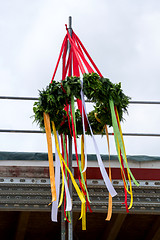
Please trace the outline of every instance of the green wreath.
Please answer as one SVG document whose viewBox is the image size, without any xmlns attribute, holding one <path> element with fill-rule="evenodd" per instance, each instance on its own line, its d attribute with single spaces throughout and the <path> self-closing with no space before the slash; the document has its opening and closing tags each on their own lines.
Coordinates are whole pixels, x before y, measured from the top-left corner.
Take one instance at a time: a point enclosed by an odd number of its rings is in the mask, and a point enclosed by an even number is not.
<svg viewBox="0 0 160 240">
<path fill-rule="evenodd" d="M 110 107 L 108 101 L 112 99 L 118 111 L 120 122 L 123 118 L 123 113 L 127 112 L 127 108 L 129 103 L 129 97 L 124 94 L 121 88 L 121 83 L 114 84 L 107 78 L 102 78 L 96 73 L 89 74 L 83 74 L 83 89 L 84 95 L 89 101 L 93 102 L 94 106 L 94 110 L 88 113 L 88 119 L 92 128 L 94 134 L 103 134 L 104 125 L 112 126 L 112 121 Z M 43 112 L 48 113 L 51 121 L 54 121 L 57 131 L 58 129 L 59 134 L 64 133 L 70 135 L 68 123 L 68 119 L 66 111 L 65 112 L 64 107 L 68 102 L 70 104 L 72 97 L 76 98 L 80 100 L 81 82 L 79 77 L 67 77 L 66 79 L 60 82 L 54 81 L 47 86 L 45 90 L 39 91 L 39 100 L 34 103 L 33 112 L 34 110 L 34 122 L 35 120 L 44 132 L 44 123 Z M 79 135 L 83 133 L 82 124 L 82 120 L 81 115 L 79 110 L 77 109 L 75 113 L 76 124 L 77 134 Z M 86 130 L 86 134 L 90 134 L 89 128 Z M 100 119 L 99 123 L 96 118 Z M 96 113 L 97 118 L 95 116 Z"/>
</svg>

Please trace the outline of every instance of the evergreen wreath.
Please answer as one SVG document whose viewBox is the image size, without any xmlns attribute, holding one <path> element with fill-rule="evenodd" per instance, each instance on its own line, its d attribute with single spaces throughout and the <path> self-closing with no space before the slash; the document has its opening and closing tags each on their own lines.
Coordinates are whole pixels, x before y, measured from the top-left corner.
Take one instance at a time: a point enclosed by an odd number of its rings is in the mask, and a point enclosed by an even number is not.
<svg viewBox="0 0 160 240">
<path fill-rule="evenodd" d="M 94 110 L 88 113 L 88 119 L 92 128 L 94 134 L 103 134 L 104 125 L 112 126 L 112 121 L 110 108 L 109 101 L 113 100 L 114 104 L 117 108 L 118 113 L 120 121 L 123 119 L 123 113 L 127 111 L 128 106 L 130 97 L 126 96 L 123 92 L 121 88 L 121 83 L 114 84 L 107 78 L 100 77 L 97 73 L 92 73 L 86 74 L 86 72 L 83 76 L 83 90 L 85 98 L 90 101 L 94 104 Z M 71 100 L 71 96 L 80 100 L 81 82 L 79 77 L 74 76 L 72 77 L 68 77 L 64 80 L 60 82 L 52 81 L 46 88 L 39 92 L 39 100 L 34 103 L 33 111 L 34 113 L 34 121 L 38 123 L 39 127 L 45 132 L 44 123 L 43 112 L 48 113 L 51 121 L 54 121 L 57 130 L 59 134 L 64 133 L 70 135 L 68 124 L 68 119 L 66 111 L 65 112 L 64 107 L 67 103 L 70 104 Z M 75 113 L 77 134 L 79 135 L 83 133 L 82 124 L 82 118 L 79 110 L 77 109 Z M 90 134 L 89 127 L 86 131 L 86 134 Z M 97 121 L 97 118 L 100 119 L 100 122 Z"/>
</svg>

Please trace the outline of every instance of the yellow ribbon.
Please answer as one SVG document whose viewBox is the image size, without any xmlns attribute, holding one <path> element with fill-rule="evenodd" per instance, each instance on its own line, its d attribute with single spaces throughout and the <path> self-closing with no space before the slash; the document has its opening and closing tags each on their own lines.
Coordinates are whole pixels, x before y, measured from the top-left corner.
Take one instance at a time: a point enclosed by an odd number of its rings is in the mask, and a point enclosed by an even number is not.
<svg viewBox="0 0 160 240">
<path fill-rule="evenodd" d="M 82 203 L 81 206 L 81 215 L 79 219 L 82 219 L 82 230 L 86 230 L 86 203 Z M 83 171 L 85 164 L 84 149 L 84 137 L 82 134 L 81 139 L 81 167 L 82 171 Z M 83 175 L 84 181 L 86 181 L 86 171 L 82 173 Z M 82 193 L 84 197 L 85 199 L 85 197 L 84 193 Z M 83 185 L 85 184 L 82 183 L 83 189 L 84 187 Z"/>
<path fill-rule="evenodd" d="M 110 149 L 109 140 L 109 136 L 107 126 L 105 123 L 105 129 L 107 140 L 108 147 L 109 159 L 109 178 L 112 183 L 111 173 L 110 158 Z M 108 221 L 110 221 L 112 214 L 112 197 L 110 193 L 109 192 L 108 207 L 108 211 L 107 216 L 105 220 Z"/>
<path fill-rule="evenodd" d="M 62 205 L 64 193 L 64 177 L 63 164 L 61 160 L 60 161 L 61 168 L 62 178 L 62 182 L 61 193 L 59 203 L 58 208 Z M 56 148 L 57 150 L 57 146 L 56 144 Z M 59 158 L 60 160 L 60 155 Z M 58 150 L 57 151 L 58 153 Z"/>
<path fill-rule="evenodd" d="M 44 112 L 43 114 L 44 116 L 44 122 L 46 134 L 48 149 L 48 154 L 49 168 L 50 178 L 51 190 L 52 198 L 52 202 L 55 201 L 56 201 L 56 193 L 55 180 L 54 169 L 53 158 L 52 145 L 51 132 L 50 119 L 49 114 L 48 114 Z"/>
<path fill-rule="evenodd" d="M 71 172 L 63 158 L 60 152 L 59 144 L 58 142 L 56 130 L 54 122 L 52 120 L 52 127 L 54 135 L 56 148 L 57 150 L 58 155 L 60 160 L 62 170 L 63 168 L 63 163 L 65 167 L 69 173 L 74 187 L 75 187 L 75 189 L 82 203 L 85 203 L 86 202 L 84 197 L 77 184 Z M 63 178 L 62 180 L 64 181 Z"/>
<path fill-rule="evenodd" d="M 127 168 L 128 181 L 129 179 L 130 192 L 128 189 L 125 183 L 124 186 L 129 194 L 130 194 L 131 199 L 130 200 L 130 204 L 128 208 L 129 209 L 132 207 L 133 203 L 133 197 L 132 186 L 130 174 L 128 170 Z M 120 123 L 118 112 L 116 107 L 116 111 L 118 118 L 118 124 L 120 133 L 123 146 L 124 150 L 125 158 L 126 163 L 128 163 L 126 154 L 125 147 L 124 143 L 123 136 Z M 118 140 L 118 137 L 117 140 L 119 151 L 118 150 L 119 154 L 120 156 L 120 148 Z M 121 168 L 122 170 L 122 167 Z"/>
</svg>

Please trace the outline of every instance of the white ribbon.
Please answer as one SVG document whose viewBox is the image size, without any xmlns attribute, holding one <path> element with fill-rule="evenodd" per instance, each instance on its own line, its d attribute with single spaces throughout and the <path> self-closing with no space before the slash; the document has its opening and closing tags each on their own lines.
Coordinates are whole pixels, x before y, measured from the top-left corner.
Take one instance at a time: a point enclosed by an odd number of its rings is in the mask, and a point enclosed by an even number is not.
<svg viewBox="0 0 160 240">
<path fill-rule="evenodd" d="M 53 222 L 57 222 L 58 208 L 59 199 L 60 185 L 60 166 L 61 168 L 59 156 L 55 145 L 55 179 L 56 189 L 57 197 L 56 201 L 52 202 L 52 205 L 51 218 Z M 67 211 L 71 211 L 72 209 L 72 202 L 69 191 L 67 182 L 65 176 L 64 178 L 64 184 L 65 188 L 66 196 L 67 203 L 66 208 L 65 210 Z M 57 131 L 57 135 L 58 143 L 59 145 L 59 136 Z M 63 172 L 63 169 L 62 170 Z"/>
<path fill-rule="evenodd" d="M 95 149 L 98 162 L 102 176 L 106 186 L 108 190 L 112 197 L 113 197 L 118 194 L 117 193 L 114 188 L 109 178 L 104 166 L 103 162 L 101 158 L 97 144 L 95 138 L 93 134 L 93 132 L 88 119 L 87 114 L 85 102 L 84 98 L 84 94 L 81 88 L 81 92 L 82 108 L 84 105 L 84 109 L 87 119 L 91 134 L 93 141 L 93 142 Z M 83 83 L 81 80 L 81 87 Z"/>
<path fill-rule="evenodd" d="M 56 147 L 55 145 L 55 178 L 56 192 L 57 196 L 56 201 L 52 202 L 52 205 L 51 218 L 53 222 L 57 222 L 58 208 L 59 197 L 60 187 L 60 162 Z"/>
<path fill-rule="evenodd" d="M 67 211 L 71 211 L 72 209 L 72 202 L 71 197 L 69 191 L 68 185 L 65 176 L 64 179 L 65 190 L 67 203 L 65 211 L 66 210 Z"/>
</svg>

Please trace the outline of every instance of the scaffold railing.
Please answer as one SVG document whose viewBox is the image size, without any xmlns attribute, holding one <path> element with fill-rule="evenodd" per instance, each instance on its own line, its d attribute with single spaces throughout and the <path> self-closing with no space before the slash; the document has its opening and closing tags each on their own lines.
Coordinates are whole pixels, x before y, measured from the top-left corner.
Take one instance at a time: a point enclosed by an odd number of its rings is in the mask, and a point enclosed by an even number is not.
<svg viewBox="0 0 160 240">
<path fill-rule="evenodd" d="M 0 129 L 0 133 L 13 133 L 34 134 L 43 134 L 44 132 L 40 130 L 27 130 L 9 129 Z M 38 99 L 38 97 L 22 97 L 4 96 L 0 96 L 0 100 L 10 100 L 27 101 L 37 101 Z M 124 137 L 125 136 L 142 137 L 160 137 L 160 133 L 133 133 L 127 132 L 129 133 L 123 132 Z M 131 104 L 154 105 L 160 105 L 160 101 L 130 101 L 129 103 Z M 113 135 L 113 133 L 109 133 L 109 135 Z M 86 100 L 86 102 L 91 102 L 87 100 Z"/>
</svg>

